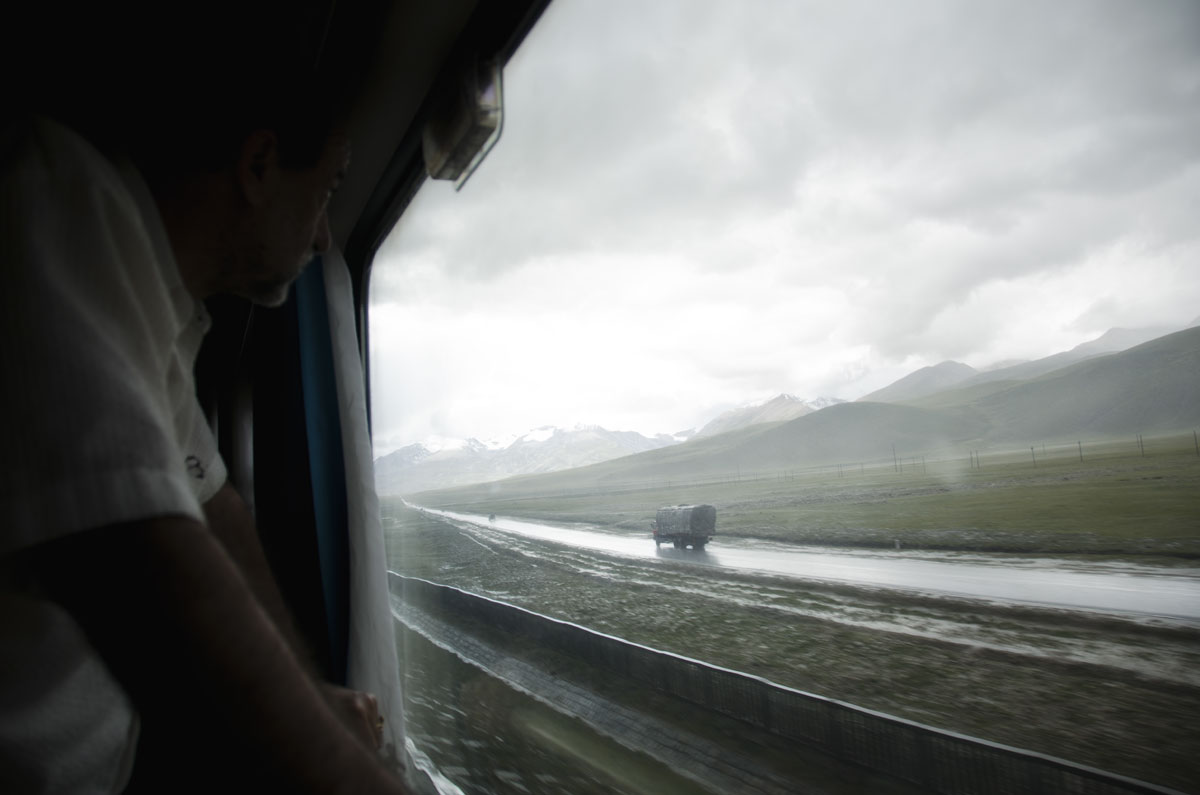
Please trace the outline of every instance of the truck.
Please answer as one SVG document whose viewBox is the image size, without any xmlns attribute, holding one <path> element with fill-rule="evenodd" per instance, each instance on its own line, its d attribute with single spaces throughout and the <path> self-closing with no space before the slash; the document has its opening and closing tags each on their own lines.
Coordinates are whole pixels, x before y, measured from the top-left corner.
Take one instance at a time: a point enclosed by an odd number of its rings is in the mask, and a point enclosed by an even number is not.
<svg viewBox="0 0 1200 795">
<path fill-rule="evenodd" d="M 699 505 L 679 505 L 660 508 L 657 512 L 655 521 L 651 526 L 654 540 L 657 548 L 664 543 L 672 543 L 675 549 L 685 549 L 690 546 L 694 550 L 701 551 L 716 533 L 716 509 L 713 505 L 703 504 Z"/>
</svg>

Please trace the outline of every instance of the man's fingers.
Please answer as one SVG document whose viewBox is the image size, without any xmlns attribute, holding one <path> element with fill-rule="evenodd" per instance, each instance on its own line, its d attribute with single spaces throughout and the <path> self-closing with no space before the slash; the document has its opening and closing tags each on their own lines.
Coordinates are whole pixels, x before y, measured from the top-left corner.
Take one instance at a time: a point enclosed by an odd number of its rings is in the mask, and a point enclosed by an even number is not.
<svg viewBox="0 0 1200 795">
<path fill-rule="evenodd" d="M 374 694 L 352 690 L 345 688 L 329 685 L 326 690 L 329 700 L 350 728 L 366 742 L 377 748 L 382 748 L 384 720 L 379 711 L 377 698 Z"/>
<path fill-rule="evenodd" d="M 383 744 L 384 734 L 384 729 L 385 721 L 383 716 L 376 710 L 376 714 L 372 725 L 373 727 L 373 734 L 375 739 L 376 747 L 381 748 Z"/>
<path fill-rule="evenodd" d="M 359 693 L 364 704 L 363 714 L 376 748 L 382 747 L 383 737 L 384 719 L 378 709 L 378 698 L 372 693 Z"/>
</svg>

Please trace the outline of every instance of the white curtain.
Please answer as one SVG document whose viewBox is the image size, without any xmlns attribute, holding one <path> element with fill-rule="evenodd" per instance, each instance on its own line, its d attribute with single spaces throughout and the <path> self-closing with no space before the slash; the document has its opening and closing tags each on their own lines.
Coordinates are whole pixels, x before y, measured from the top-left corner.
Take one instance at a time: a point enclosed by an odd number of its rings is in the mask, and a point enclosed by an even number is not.
<svg viewBox="0 0 1200 795">
<path fill-rule="evenodd" d="M 398 762 L 405 759 L 403 707 L 393 621 L 388 595 L 386 555 L 374 479 L 372 450 L 367 420 L 366 389 L 355 329 L 356 310 L 349 273 L 341 253 L 332 250 L 322 258 L 336 381 L 346 476 L 349 537 L 349 616 L 347 680 L 351 688 L 377 694 L 381 715 L 385 716 L 385 754 Z"/>
</svg>

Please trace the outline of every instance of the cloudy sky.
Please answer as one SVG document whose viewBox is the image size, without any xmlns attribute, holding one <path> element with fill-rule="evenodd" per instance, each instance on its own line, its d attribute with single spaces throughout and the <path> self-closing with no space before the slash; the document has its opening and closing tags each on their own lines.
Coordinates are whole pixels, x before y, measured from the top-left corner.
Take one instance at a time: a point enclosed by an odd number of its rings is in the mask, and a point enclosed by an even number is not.
<svg viewBox="0 0 1200 795">
<path fill-rule="evenodd" d="M 1200 4 L 1190 0 L 1033 1 L 555 0 L 505 71 L 506 117 L 502 139 L 460 193 L 449 183 L 428 181 L 377 256 L 370 288 L 372 407 L 377 455 L 416 441 L 509 437 L 542 425 L 593 424 L 651 434 L 700 426 L 720 411 L 777 395 L 859 397 L 918 368 L 950 359 L 980 367 L 1064 351 L 1113 327 L 1184 326 L 1200 315 Z"/>
</svg>

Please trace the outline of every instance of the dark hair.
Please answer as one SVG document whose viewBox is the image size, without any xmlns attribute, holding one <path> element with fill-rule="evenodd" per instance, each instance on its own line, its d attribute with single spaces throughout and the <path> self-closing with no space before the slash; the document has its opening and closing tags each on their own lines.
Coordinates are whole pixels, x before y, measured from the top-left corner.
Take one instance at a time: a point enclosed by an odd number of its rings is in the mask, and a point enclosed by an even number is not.
<svg viewBox="0 0 1200 795">
<path fill-rule="evenodd" d="M 119 4 L 94 4 L 90 14 L 82 4 L 53 5 L 46 19 L 23 27 L 24 41 L 7 76 L 25 109 L 57 117 L 103 149 L 130 155 L 151 177 L 170 179 L 198 171 L 213 171 L 234 161 L 246 136 L 260 128 L 276 132 L 283 166 L 298 168 L 313 165 L 320 157 L 335 123 L 334 93 L 329 77 L 320 70 L 320 56 L 331 6 L 329 0 L 299 0 L 289 3 L 247 0 L 237 4 L 214 0 L 206 3 L 171 3 L 156 11 Z M 69 13 L 83 16 L 50 17 Z"/>
<path fill-rule="evenodd" d="M 334 125 L 332 102 L 325 88 L 311 75 L 258 70 L 242 72 L 217 81 L 211 74 L 200 80 L 176 83 L 153 92 L 153 100 L 127 112 L 127 120 L 113 140 L 145 169 L 167 176 L 199 171 L 215 171 L 236 161 L 246 136 L 259 129 L 272 130 L 277 136 L 281 165 L 291 168 L 307 168 L 319 161 Z"/>
</svg>

